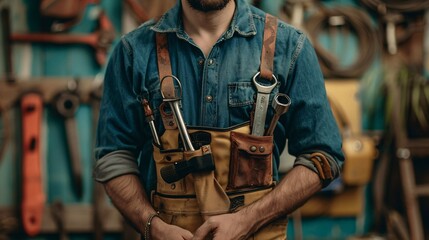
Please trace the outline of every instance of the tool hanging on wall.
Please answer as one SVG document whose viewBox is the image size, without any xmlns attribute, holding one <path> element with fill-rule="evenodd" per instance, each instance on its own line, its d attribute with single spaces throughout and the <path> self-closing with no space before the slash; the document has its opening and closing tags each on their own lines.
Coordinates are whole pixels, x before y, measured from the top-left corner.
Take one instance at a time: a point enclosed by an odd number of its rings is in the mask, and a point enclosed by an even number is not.
<svg viewBox="0 0 429 240">
<path fill-rule="evenodd" d="M 21 207 L 22 217 L 22 221 L 25 232 L 30 236 L 35 236 L 41 231 L 43 210 L 44 209 L 45 197 L 43 190 L 41 153 L 41 131 L 43 107 L 42 97 L 38 94 L 34 93 L 28 93 L 21 98 L 22 126 L 22 189 L 22 203 Z"/>
<path fill-rule="evenodd" d="M 418 20 L 419 15 L 414 15 L 412 18 L 402 13 L 396 12 L 388 12 L 380 16 L 380 22 L 382 25 L 382 27 L 385 31 L 384 38 L 383 40 L 387 47 L 387 52 L 392 55 L 396 54 L 398 51 L 398 46 L 409 40 L 412 35 L 417 32 L 424 30 L 424 25 L 423 21 Z M 420 15 L 421 18 L 424 15 Z"/>
<path fill-rule="evenodd" d="M 429 1 L 421 0 L 415 0 L 399 1 L 377 0 L 361 0 L 361 2 L 365 5 L 378 11 L 379 13 L 384 14 L 388 11 L 403 12 L 412 12 L 421 11 L 425 9 L 429 8 Z"/>
<path fill-rule="evenodd" d="M 287 0 L 283 5 L 282 10 L 279 17 L 299 29 L 304 30 L 304 20 L 305 10 L 313 5 L 314 5 L 314 0 Z"/>
<path fill-rule="evenodd" d="M 60 93 L 54 100 L 52 104 L 57 112 L 64 118 L 64 122 L 69 156 L 70 157 L 72 173 L 73 183 L 78 198 L 82 198 L 83 190 L 82 171 L 79 142 L 78 137 L 78 130 L 76 121 L 75 116 L 78 109 L 80 105 L 80 100 L 78 92 L 78 82 L 75 78 L 75 80 L 69 82 L 67 90 Z"/>
<path fill-rule="evenodd" d="M 69 29 L 77 23 L 81 19 L 86 6 L 86 0 L 40 0 L 40 13 L 42 17 L 53 20 L 53 21 L 49 29 L 53 32 L 60 32 L 65 31 Z"/>
<path fill-rule="evenodd" d="M 62 201 L 55 201 L 49 206 L 51 207 L 52 219 L 54 220 L 57 230 L 59 236 L 58 240 L 67 240 L 69 239 L 65 227 L 65 209 L 64 205 Z"/>
<path fill-rule="evenodd" d="M 309 17 L 305 24 L 305 28 L 310 35 L 313 44 L 317 53 L 322 70 L 325 77 L 356 78 L 361 76 L 371 64 L 379 48 L 379 39 L 373 26 L 370 18 L 367 13 L 362 10 L 352 7 L 336 7 L 334 8 L 322 8 L 321 10 Z M 319 35 L 325 30 L 329 31 L 326 26 L 330 28 L 348 28 L 347 31 L 351 30 L 355 33 L 358 40 L 358 55 L 352 63 L 344 66 L 342 60 L 323 47 L 322 43 L 318 42 Z"/>
<path fill-rule="evenodd" d="M 99 29 L 94 32 L 90 34 L 60 34 L 38 33 L 33 33 L 23 34 L 13 33 L 10 38 L 12 42 L 31 42 L 38 43 L 61 44 L 81 44 L 88 45 L 94 48 L 97 62 L 101 65 L 105 64 L 107 57 L 107 53 L 113 42 L 115 38 L 115 31 L 112 24 L 107 15 L 103 12 L 101 12 L 99 18 Z"/>
<path fill-rule="evenodd" d="M 0 164 L 2 160 L 10 139 L 10 135 L 11 136 L 9 124 L 8 125 L 10 118 L 8 112 L 9 111 L 0 108 L 0 117 L 1 121 L 0 139 Z"/>
<path fill-rule="evenodd" d="M 5 5 L 4 6 L 0 6 L 1 12 L 1 31 L 3 55 L 4 70 L 4 74 L 6 78 L 6 81 L 10 83 L 14 83 L 15 81 L 14 76 L 13 78 L 12 56 L 12 51 L 10 39 L 11 32 L 10 11 L 9 7 Z"/>
<path fill-rule="evenodd" d="M 142 23 L 147 21 L 148 19 L 149 21 L 149 16 L 147 12 L 141 4 L 136 0 L 125 0 L 125 2 L 128 6 L 129 5 L 130 10 L 133 12 L 136 19 L 138 23 Z"/>
<path fill-rule="evenodd" d="M 93 181 L 93 199 L 92 203 L 93 209 L 93 240 L 102 240 L 105 231 L 104 226 L 107 221 L 106 216 L 106 194 L 103 186 L 100 182 Z M 90 102 L 92 113 L 92 137 L 93 149 L 95 145 L 96 130 L 98 125 L 99 113 L 103 87 L 103 81 L 104 75 L 100 74 L 97 74 L 92 82 L 92 88 L 90 92 Z"/>
<path fill-rule="evenodd" d="M 87 5 L 88 4 L 97 4 L 100 2 L 97 0 L 40 0 L 40 13 L 42 17 L 52 20 L 50 27 L 50 31 L 55 32 L 62 32 L 68 30 L 75 25 L 81 20 Z"/>
</svg>

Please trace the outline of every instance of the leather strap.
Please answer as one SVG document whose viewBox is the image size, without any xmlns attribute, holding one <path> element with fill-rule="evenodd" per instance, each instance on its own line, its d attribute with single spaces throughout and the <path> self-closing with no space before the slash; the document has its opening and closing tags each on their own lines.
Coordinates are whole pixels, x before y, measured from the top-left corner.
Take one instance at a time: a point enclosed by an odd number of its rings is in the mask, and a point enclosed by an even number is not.
<svg viewBox="0 0 429 240">
<path fill-rule="evenodd" d="M 30 236 L 35 236 L 41 231 L 43 210 L 44 210 L 45 196 L 43 190 L 43 185 L 41 169 L 41 145 L 41 126 L 43 107 L 42 97 L 35 93 L 30 93 L 23 96 L 21 100 L 22 122 L 22 147 L 23 151 L 22 162 L 22 204 L 21 206 L 23 227 L 26 233 Z"/>
<path fill-rule="evenodd" d="M 264 35 L 264 39 L 262 49 L 261 59 L 260 72 L 260 76 L 265 79 L 272 80 L 275 47 L 277 31 L 277 18 L 269 14 L 266 14 L 265 22 Z"/>
<path fill-rule="evenodd" d="M 158 66 L 159 76 L 160 80 L 163 80 L 162 89 L 163 94 L 164 92 L 165 98 L 174 99 L 175 97 L 174 85 L 173 78 L 168 77 L 164 79 L 164 77 L 172 75 L 171 64 L 168 48 L 168 38 L 167 34 L 160 33 L 156 32 L 157 54 Z"/>
</svg>

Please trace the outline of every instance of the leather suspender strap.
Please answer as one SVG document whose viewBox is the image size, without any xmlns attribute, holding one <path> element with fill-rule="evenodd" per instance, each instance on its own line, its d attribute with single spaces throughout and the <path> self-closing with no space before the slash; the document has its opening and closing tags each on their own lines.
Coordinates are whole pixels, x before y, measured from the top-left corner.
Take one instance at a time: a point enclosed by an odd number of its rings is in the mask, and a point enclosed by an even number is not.
<svg viewBox="0 0 429 240">
<path fill-rule="evenodd" d="M 157 32 L 156 35 L 157 52 L 157 56 L 159 76 L 160 80 L 163 81 L 162 86 L 162 91 L 166 98 L 175 99 L 175 90 L 174 85 L 173 78 L 169 77 L 165 78 L 167 76 L 172 76 L 171 63 L 168 48 L 168 37 L 166 33 L 161 33 Z"/>
<path fill-rule="evenodd" d="M 262 49 L 261 59 L 260 72 L 260 77 L 270 80 L 272 79 L 275 48 L 277 29 L 277 18 L 269 14 L 266 14 L 264 33 L 264 39 Z"/>
<path fill-rule="evenodd" d="M 43 210 L 44 210 L 45 196 L 43 190 L 43 185 L 41 169 L 41 126 L 43 107 L 42 97 L 35 93 L 30 93 L 23 96 L 21 101 L 22 121 L 22 147 L 23 151 L 22 162 L 22 210 L 22 221 L 25 232 L 30 236 L 35 236 L 41 231 Z"/>
</svg>

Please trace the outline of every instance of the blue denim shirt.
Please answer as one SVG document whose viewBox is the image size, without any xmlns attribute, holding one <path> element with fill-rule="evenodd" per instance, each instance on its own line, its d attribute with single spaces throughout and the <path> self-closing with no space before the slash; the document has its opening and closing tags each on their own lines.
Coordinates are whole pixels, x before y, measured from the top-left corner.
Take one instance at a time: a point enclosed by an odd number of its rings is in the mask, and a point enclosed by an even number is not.
<svg viewBox="0 0 429 240">
<path fill-rule="evenodd" d="M 163 127 L 158 108 L 162 100 L 157 65 L 155 33 L 160 32 L 168 34 L 168 39 L 172 73 L 180 79 L 183 88 L 182 111 L 186 124 L 190 126 L 206 126 L 224 128 L 240 124 L 249 120 L 256 93 L 252 78 L 259 70 L 264 29 L 265 13 L 249 4 L 244 0 L 236 0 L 237 5 L 232 22 L 226 32 L 220 37 L 207 57 L 184 30 L 181 15 L 181 7 L 180 2 L 157 21 L 150 21 L 124 36 L 116 46 L 108 64 L 104 85 L 104 94 L 101 106 L 95 154 L 97 162 L 94 172 L 97 181 L 106 181 L 117 176 L 130 173 L 140 174 L 148 192 L 155 187 L 155 172 L 152 156 L 152 137 L 140 103 L 143 98 L 148 99 L 154 112 L 157 130 L 162 135 Z M 274 173 L 276 181 L 280 154 L 288 137 L 289 141 L 289 152 L 298 158 L 295 163 L 304 165 L 318 172 L 308 159 L 308 154 L 316 151 L 327 153 L 334 177 L 338 176 L 343 156 L 341 149 L 341 138 L 327 100 L 323 78 L 314 49 L 304 34 L 286 23 L 279 21 L 274 60 L 274 73 L 280 83 L 271 93 L 270 102 L 275 93 L 281 92 L 289 95 L 292 101 L 289 111 L 281 117 L 275 130 Z M 273 115 L 273 110 L 268 109 L 267 126 Z"/>
</svg>

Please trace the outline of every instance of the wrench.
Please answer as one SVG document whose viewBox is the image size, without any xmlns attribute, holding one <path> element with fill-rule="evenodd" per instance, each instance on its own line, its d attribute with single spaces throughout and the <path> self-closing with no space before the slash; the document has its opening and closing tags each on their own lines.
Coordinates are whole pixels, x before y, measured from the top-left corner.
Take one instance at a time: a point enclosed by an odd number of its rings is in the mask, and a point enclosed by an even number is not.
<svg viewBox="0 0 429 240">
<path fill-rule="evenodd" d="M 253 82 L 257 89 L 257 98 L 255 104 L 255 111 L 253 120 L 252 135 L 259 136 L 263 136 L 265 129 L 265 123 L 266 115 L 269 103 L 269 97 L 271 92 L 278 82 L 277 78 L 272 74 L 273 80 L 274 80 L 271 85 L 263 85 L 257 82 L 257 79 L 261 72 L 257 72 L 253 78 Z"/>
<path fill-rule="evenodd" d="M 78 82 L 75 80 L 68 82 L 68 87 L 67 91 L 61 92 L 56 98 L 53 104 L 56 110 L 64 119 L 68 149 L 71 162 L 73 181 L 77 195 L 80 199 L 83 193 L 82 172 L 80 151 L 78 137 L 78 132 L 76 120 L 75 115 L 80 105 L 80 99 L 77 93 L 77 86 Z"/>
<path fill-rule="evenodd" d="M 178 127 L 179 132 L 183 143 L 184 149 L 187 151 L 195 151 L 194 147 L 193 146 L 189 135 L 182 115 L 180 110 L 179 103 L 182 93 L 182 89 L 181 84 L 178 78 L 172 75 L 167 75 L 161 79 L 161 81 L 160 85 L 162 97 L 164 102 L 168 102 L 169 105 L 174 116 L 175 121 Z M 163 81 L 167 78 L 171 78 L 178 83 L 180 91 L 179 96 L 177 98 L 175 93 L 174 96 L 169 96 L 164 93 L 163 88 L 163 83 L 166 81 Z"/>
<path fill-rule="evenodd" d="M 291 103 L 291 100 L 288 95 L 281 93 L 279 93 L 275 95 L 272 104 L 273 109 L 274 107 L 275 113 L 272 119 L 269 127 L 266 132 L 265 136 L 269 136 L 273 135 L 274 130 L 277 123 L 281 115 L 287 112 Z"/>
<path fill-rule="evenodd" d="M 105 13 L 101 13 L 99 17 L 99 29 L 92 33 L 88 34 L 67 34 L 37 33 L 28 33 L 10 34 L 10 42 L 35 42 L 39 43 L 62 44 L 83 44 L 91 46 L 95 51 L 95 55 L 97 62 L 101 65 L 105 64 L 107 60 L 108 51 L 112 44 L 115 38 L 115 31 L 111 22 L 108 17 Z"/>
</svg>

